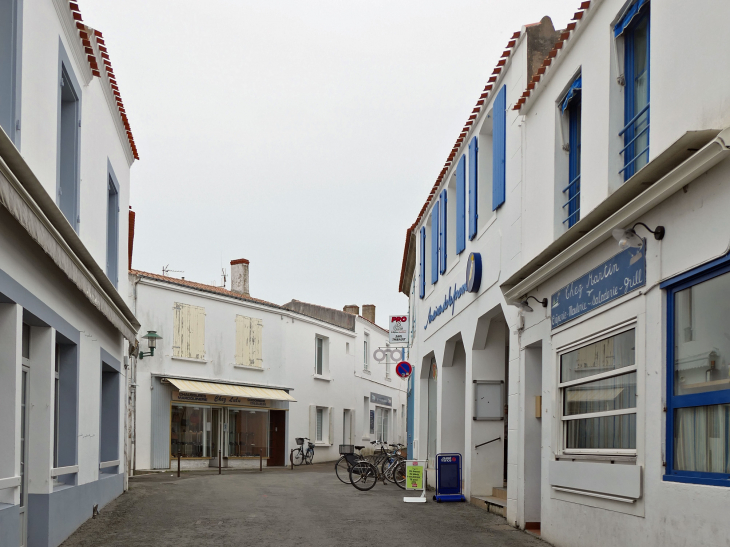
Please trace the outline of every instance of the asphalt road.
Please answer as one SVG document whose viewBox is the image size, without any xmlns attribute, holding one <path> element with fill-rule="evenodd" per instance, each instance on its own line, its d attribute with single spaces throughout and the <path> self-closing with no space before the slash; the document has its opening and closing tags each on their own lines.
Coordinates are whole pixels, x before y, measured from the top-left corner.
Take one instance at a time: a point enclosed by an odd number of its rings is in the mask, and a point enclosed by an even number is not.
<svg viewBox="0 0 730 547">
<path fill-rule="evenodd" d="M 130 490 L 103 508 L 97 518 L 88 520 L 64 543 L 62 547 L 137 546 L 182 547 L 259 545 L 304 546 L 362 546 L 366 545 L 431 546 L 548 546 L 545 542 L 507 525 L 504 519 L 466 503 L 438 504 L 430 500 L 424 504 L 407 504 L 402 501 L 406 493 L 395 485 L 378 483 L 370 492 L 361 492 L 337 480 L 331 463 L 290 469 L 270 469 L 262 473 L 253 471 L 225 471 L 221 476 L 207 472 L 184 473 L 180 479 L 170 473 L 143 476 L 130 479 Z"/>
</svg>

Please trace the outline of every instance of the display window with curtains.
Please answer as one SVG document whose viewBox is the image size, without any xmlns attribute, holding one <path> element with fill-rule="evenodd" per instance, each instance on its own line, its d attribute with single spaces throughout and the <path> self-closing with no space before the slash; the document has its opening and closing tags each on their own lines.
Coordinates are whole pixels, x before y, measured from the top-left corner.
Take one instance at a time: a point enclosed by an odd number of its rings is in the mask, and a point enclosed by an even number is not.
<svg viewBox="0 0 730 547">
<path fill-rule="evenodd" d="M 730 487 L 730 304 L 725 297 L 730 290 L 730 257 L 726 256 L 661 284 L 666 291 L 667 305 L 667 460 L 665 480 Z"/>
</svg>

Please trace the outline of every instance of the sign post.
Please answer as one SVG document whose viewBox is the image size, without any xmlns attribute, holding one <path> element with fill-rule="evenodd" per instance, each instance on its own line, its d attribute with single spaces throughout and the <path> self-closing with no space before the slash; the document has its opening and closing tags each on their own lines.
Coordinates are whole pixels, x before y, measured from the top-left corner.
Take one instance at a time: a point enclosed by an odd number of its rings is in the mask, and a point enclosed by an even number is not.
<svg viewBox="0 0 730 547">
<path fill-rule="evenodd" d="M 427 501 L 426 494 L 425 466 L 423 464 L 428 460 L 406 460 L 406 477 L 405 484 L 406 490 L 421 490 L 422 492 L 421 496 L 417 497 L 404 497 L 404 502 L 414 503 L 424 503 Z"/>
</svg>

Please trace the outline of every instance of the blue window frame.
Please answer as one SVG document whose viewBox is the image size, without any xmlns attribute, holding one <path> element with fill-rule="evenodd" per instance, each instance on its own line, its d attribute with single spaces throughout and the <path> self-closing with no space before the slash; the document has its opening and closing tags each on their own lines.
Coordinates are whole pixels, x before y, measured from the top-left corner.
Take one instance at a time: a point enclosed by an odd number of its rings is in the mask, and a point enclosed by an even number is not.
<svg viewBox="0 0 730 547">
<path fill-rule="evenodd" d="M 638 0 L 615 27 L 616 38 L 621 34 L 624 39 L 624 76 L 625 80 L 624 101 L 624 126 L 618 135 L 624 138 L 624 147 L 620 152 L 624 159 L 624 166 L 620 171 L 626 181 L 648 162 L 649 155 L 650 95 L 650 9 L 648 0 Z"/>
<path fill-rule="evenodd" d="M 730 305 L 725 297 L 730 289 L 730 254 L 661 284 L 667 295 L 667 412 L 666 473 L 663 480 L 730 487 L 730 327 Z"/>
<path fill-rule="evenodd" d="M 505 202 L 506 196 L 506 86 L 502 86 L 495 99 L 493 105 L 493 169 L 492 192 L 492 210 L 496 210 Z"/>
<path fill-rule="evenodd" d="M 431 283 L 434 284 L 438 281 L 439 273 L 439 246 L 440 240 L 439 233 L 440 235 L 439 224 L 440 217 L 439 208 L 439 201 L 437 200 L 434 204 L 431 215 Z"/>
<path fill-rule="evenodd" d="M 110 163 L 108 161 L 107 192 L 107 276 L 115 287 L 118 287 L 118 281 L 119 233 L 119 184 Z"/>
<path fill-rule="evenodd" d="M 581 116 L 582 104 L 580 86 L 576 90 L 571 86 L 573 93 L 570 97 L 567 106 L 569 120 L 569 166 L 568 185 L 562 190 L 567 199 L 562 209 L 567 210 L 567 218 L 562 222 L 571 228 L 580 218 L 580 188 L 581 166 Z M 580 84 L 581 78 L 579 77 L 576 81 Z"/>
<path fill-rule="evenodd" d="M 79 231 L 80 215 L 80 146 L 81 105 L 82 95 L 81 88 L 73 71 L 72 66 L 59 38 L 58 108 L 57 121 L 58 126 L 57 149 L 57 204 L 75 231 Z"/>
<path fill-rule="evenodd" d="M 477 209 L 478 199 L 478 189 L 477 185 L 478 167 L 478 137 L 474 136 L 469 145 L 469 239 L 473 240 L 477 233 L 478 207 Z"/>
<path fill-rule="evenodd" d="M 425 296 L 426 270 L 425 266 L 426 260 L 425 252 L 426 254 L 426 231 L 425 227 L 421 227 L 419 238 L 420 242 L 419 251 L 419 255 L 420 259 L 419 268 L 420 277 L 419 282 L 419 295 L 422 300 Z"/>
<path fill-rule="evenodd" d="M 439 225 L 440 229 L 439 254 L 440 266 L 439 270 L 442 275 L 446 272 L 447 252 L 447 190 L 445 189 L 441 191 L 440 206 L 440 220 Z"/>
<path fill-rule="evenodd" d="M 456 253 L 460 254 L 465 250 L 466 234 L 466 202 L 465 198 L 466 188 L 466 156 L 462 155 L 457 167 L 457 176 L 456 191 L 457 195 L 456 218 Z"/>
<path fill-rule="evenodd" d="M 22 21 L 23 0 L 2 0 L 0 4 L 0 126 L 19 149 L 20 133 L 21 71 Z"/>
</svg>

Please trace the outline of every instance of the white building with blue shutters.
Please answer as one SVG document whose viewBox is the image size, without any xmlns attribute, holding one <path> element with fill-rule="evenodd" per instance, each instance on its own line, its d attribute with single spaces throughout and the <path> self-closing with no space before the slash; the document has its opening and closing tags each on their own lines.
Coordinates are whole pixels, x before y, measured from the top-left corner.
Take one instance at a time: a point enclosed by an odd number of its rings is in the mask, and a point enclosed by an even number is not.
<svg viewBox="0 0 730 547">
<path fill-rule="evenodd" d="M 719 37 L 730 8 L 712 2 L 584 1 L 567 27 L 554 32 L 547 19 L 514 35 L 408 237 L 400 289 L 409 294 L 414 327 L 411 334 L 416 363 L 414 453 L 432 461 L 437 452 L 464 452 L 464 490 L 472 502 L 505 514 L 510 524 L 529 529 L 539 527 L 543 538 L 558 546 L 631 544 L 638 541 L 650 545 L 718 545 L 726 543 L 724 505 L 730 484 L 730 332 L 727 328 L 730 310 L 723 297 L 730 269 L 730 230 L 724 216 L 730 204 L 730 75 L 716 69 L 725 64 Z M 499 95 L 506 93 L 504 119 Z"/>
<path fill-rule="evenodd" d="M 127 341 L 133 341 L 139 325 L 125 302 L 127 261 L 126 242 L 131 167 L 137 153 L 102 34 L 83 23 L 77 4 L 53 0 L 37 1 L 9 0 L 0 2 L 0 349 L 0 546 L 57 546 L 99 508 L 123 492 L 125 485 L 124 447 Z"/>
</svg>

